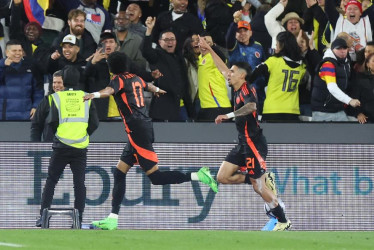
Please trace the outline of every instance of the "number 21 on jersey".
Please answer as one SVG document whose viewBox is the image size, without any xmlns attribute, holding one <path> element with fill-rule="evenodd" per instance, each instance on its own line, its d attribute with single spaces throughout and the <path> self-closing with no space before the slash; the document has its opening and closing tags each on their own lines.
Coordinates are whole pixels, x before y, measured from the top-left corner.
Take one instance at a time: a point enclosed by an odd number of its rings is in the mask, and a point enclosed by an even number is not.
<svg viewBox="0 0 374 250">
<path fill-rule="evenodd" d="M 247 169 L 254 169 L 255 167 L 255 158 L 253 157 L 247 157 L 246 160 L 246 165 Z"/>
</svg>

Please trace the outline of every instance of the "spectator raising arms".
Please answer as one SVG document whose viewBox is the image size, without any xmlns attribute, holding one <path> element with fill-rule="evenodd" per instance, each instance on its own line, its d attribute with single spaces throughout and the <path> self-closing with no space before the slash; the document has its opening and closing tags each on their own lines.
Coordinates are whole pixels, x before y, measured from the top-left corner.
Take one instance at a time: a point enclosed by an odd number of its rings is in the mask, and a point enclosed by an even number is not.
<svg viewBox="0 0 374 250">
<path fill-rule="evenodd" d="M 197 119 L 200 121 L 213 121 L 218 115 L 228 113 L 232 111 L 231 106 L 230 100 L 228 94 L 225 78 L 218 69 L 214 62 L 212 57 L 208 50 L 204 48 L 200 48 L 201 52 L 199 56 L 198 71 L 198 94 L 200 102 L 201 109 L 199 111 Z M 205 40 L 220 57 L 223 61 L 227 61 L 223 54 L 214 44 L 212 38 L 209 34 L 202 34 L 200 38 Z"/>
<path fill-rule="evenodd" d="M 177 42 L 176 35 L 170 30 L 163 31 L 158 38 L 158 42 L 159 46 L 156 49 L 152 48 L 152 38 L 151 34 L 157 18 L 148 17 L 146 21 L 147 30 L 146 35 L 144 40 L 143 55 L 149 63 L 151 68 L 159 69 L 163 76 L 156 80 L 155 85 L 160 88 L 165 90 L 167 93 L 159 97 L 160 98 L 153 97 L 150 105 L 150 109 L 149 113 L 150 117 L 156 121 L 185 121 L 194 116 L 192 104 L 188 92 L 188 81 L 187 72 L 183 56 L 176 51 Z"/>
<path fill-rule="evenodd" d="M 349 53 L 352 61 L 355 62 L 356 60 L 356 52 L 364 48 L 365 48 L 367 42 L 372 41 L 372 24 L 370 23 L 374 21 L 372 15 L 362 16 L 362 8 L 361 3 L 355 0 L 350 0 L 345 6 L 345 15 L 338 12 L 336 8 L 335 1 L 325 1 L 325 11 L 328 18 L 330 22 L 334 29 L 333 40 L 336 38 L 339 33 L 344 32 L 348 33 L 353 39 L 354 43 L 352 48 L 350 48 Z"/>
<path fill-rule="evenodd" d="M 269 58 L 262 64 L 256 68 L 249 79 L 250 82 L 254 81 L 258 76 L 264 76 L 268 79 L 267 84 L 267 89 L 262 118 L 265 121 L 298 121 L 300 113 L 299 100 L 299 85 L 306 71 L 306 67 L 302 60 L 301 51 L 297 43 L 295 36 L 289 31 L 283 31 L 278 34 L 276 46 L 275 55 Z"/>
<path fill-rule="evenodd" d="M 206 0 L 206 6 L 204 10 L 206 25 L 206 30 L 212 37 L 216 44 L 222 47 L 225 47 L 225 36 L 226 32 L 232 21 L 232 16 L 235 11 L 239 11 L 242 7 L 240 1 L 235 1 L 231 8 L 227 2 L 229 1 L 215 0 Z M 243 2 L 246 0 L 242 0 Z"/>
<path fill-rule="evenodd" d="M 264 61 L 265 61 L 265 57 L 263 49 L 260 43 L 256 42 L 252 37 L 252 32 L 251 25 L 246 21 L 241 20 L 242 16 L 241 12 L 238 11 L 233 14 L 234 21 L 231 24 L 227 32 L 226 37 L 226 41 L 227 47 L 229 51 L 229 61 L 230 65 L 236 62 L 244 62 L 248 63 L 251 67 L 253 69 L 258 65 Z M 265 90 L 264 92 L 265 79 L 262 77 L 258 77 L 253 83 L 258 95 L 258 111 L 260 115 L 262 112 L 263 103 L 265 98 Z"/>
<path fill-rule="evenodd" d="M 304 24 L 304 19 L 300 18 L 298 14 L 294 12 L 288 12 L 285 16 L 280 23 L 277 19 L 284 11 L 288 3 L 288 0 L 280 0 L 278 4 L 271 9 L 265 16 L 265 24 L 268 31 L 272 38 L 272 48 L 275 49 L 276 47 L 276 40 L 278 33 L 286 30 L 292 33 L 296 38 L 298 35 L 302 25 Z"/>
<path fill-rule="evenodd" d="M 314 39 L 314 43 L 316 48 L 320 54 L 322 56 L 330 42 L 331 32 L 331 27 L 327 17 L 324 11 L 325 0 L 306 0 L 307 8 L 308 8 L 304 13 L 303 19 L 305 19 L 304 30 L 309 32 L 313 30 L 316 35 Z"/>
<path fill-rule="evenodd" d="M 366 11 L 372 4 L 372 0 L 362 0 L 361 2 L 363 11 Z"/>
<path fill-rule="evenodd" d="M 175 35 L 177 41 L 176 46 L 176 50 L 178 53 L 182 51 L 183 44 L 186 39 L 193 34 L 200 34 L 203 30 L 202 24 L 198 18 L 194 15 L 188 12 L 187 13 L 188 0 L 171 0 L 172 7 L 174 8 L 170 11 L 160 13 L 157 19 L 152 32 L 153 42 L 157 44 L 159 37 L 160 33 L 166 30 L 172 31 Z"/>
</svg>

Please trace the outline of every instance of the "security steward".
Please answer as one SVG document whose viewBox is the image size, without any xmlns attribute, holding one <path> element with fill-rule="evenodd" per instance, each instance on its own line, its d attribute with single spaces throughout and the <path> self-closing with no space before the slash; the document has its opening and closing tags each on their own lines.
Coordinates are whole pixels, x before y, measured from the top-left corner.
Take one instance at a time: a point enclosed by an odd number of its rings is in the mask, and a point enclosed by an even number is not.
<svg viewBox="0 0 374 250">
<path fill-rule="evenodd" d="M 89 137 L 98 127 L 99 121 L 95 107 L 91 101 L 83 102 L 83 97 L 87 94 L 83 91 L 79 90 L 67 89 L 69 90 L 60 91 L 52 94 L 52 100 L 50 110 L 48 117 L 48 123 L 51 127 L 55 135 L 52 147 L 53 151 L 51 156 L 46 183 L 43 192 L 40 213 L 42 215 L 43 210 L 50 207 L 52 203 L 55 187 L 68 163 L 73 174 L 73 178 L 75 201 L 74 206 L 79 212 L 79 219 L 81 224 L 85 205 L 86 196 L 85 177 L 85 171 L 87 159 L 87 148 L 89 144 Z M 37 228 L 42 225 L 41 216 L 36 223 Z"/>
<path fill-rule="evenodd" d="M 47 119 L 52 101 L 52 94 L 56 92 L 65 90 L 64 84 L 68 82 L 66 79 L 62 80 L 62 79 L 67 77 L 63 77 L 64 71 L 62 70 L 57 70 L 53 75 L 52 93 L 44 97 L 42 101 L 39 104 L 36 110 L 34 115 L 31 120 L 31 128 L 30 137 L 31 141 L 36 142 L 42 142 L 42 138 L 44 142 L 53 142 L 54 134 L 47 122 Z"/>
</svg>

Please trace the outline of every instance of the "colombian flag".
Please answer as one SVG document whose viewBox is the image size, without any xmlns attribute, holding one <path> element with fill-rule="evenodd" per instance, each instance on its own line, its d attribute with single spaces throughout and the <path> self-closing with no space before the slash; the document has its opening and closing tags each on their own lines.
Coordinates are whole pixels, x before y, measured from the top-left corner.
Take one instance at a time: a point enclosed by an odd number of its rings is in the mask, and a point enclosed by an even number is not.
<svg viewBox="0 0 374 250">
<path fill-rule="evenodd" d="M 45 18 L 45 11 L 48 9 L 49 5 L 49 0 L 23 0 L 24 6 L 25 11 L 28 18 L 30 22 L 37 22 L 42 26 L 44 22 Z"/>
</svg>

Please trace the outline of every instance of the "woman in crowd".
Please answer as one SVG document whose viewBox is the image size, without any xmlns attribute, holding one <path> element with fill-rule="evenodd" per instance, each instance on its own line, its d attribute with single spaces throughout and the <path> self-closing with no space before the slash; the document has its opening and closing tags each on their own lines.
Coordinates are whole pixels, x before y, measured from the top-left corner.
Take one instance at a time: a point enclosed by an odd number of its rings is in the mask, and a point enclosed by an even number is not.
<svg viewBox="0 0 374 250">
<path fill-rule="evenodd" d="M 195 113 L 197 114 L 199 110 L 200 106 L 198 96 L 198 63 L 200 52 L 199 46 L 198 45 L 199 39 L 198 34 L 193 34 L 191 37 L 187 38 L 184 44 L 182 51 L 185 62 L 187 67 L 187 71 L 189 84 L 189 94 L 191 98 L 191 101 L 194 105 Z"/>
<path fill-rule="evenodd" d="M 305 74 L 306 66 L 303 62 L 300 48 L 297 43 L 295 36 L 289 31 L 279 32 L 276 38 L 276 46 L 275 55 L 269 58 L 262 64 L 257 67 L 250 78 L 250 82 L 252 82 L 259 76 L 264 75 L 267 80 L 267 88 L 262 117 L 262 121 L 299 121 L 300 110 L 299 105 L 299 84 Z"/>
</svg>

